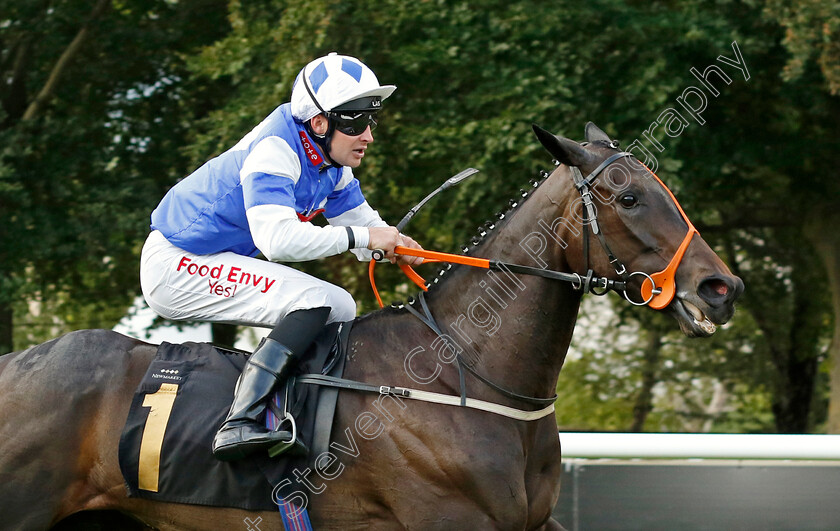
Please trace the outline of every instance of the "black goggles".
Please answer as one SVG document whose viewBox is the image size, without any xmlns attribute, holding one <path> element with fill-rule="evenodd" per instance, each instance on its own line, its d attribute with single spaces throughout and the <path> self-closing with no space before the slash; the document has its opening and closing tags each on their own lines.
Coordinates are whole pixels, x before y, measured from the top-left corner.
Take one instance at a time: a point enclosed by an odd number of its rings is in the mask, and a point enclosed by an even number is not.
<svg viewBox="0 0 840 531">
<path fill-rule="evenodd" d="M 367 112 L 354 112 L 347 113 L 329 112 L 328 117 L 335 125 L 335 130 L 349 136 L 358 136 L 364 133 L 369 125 L 372 131 L 377 125 L 376 113 Z"/>
</svg>

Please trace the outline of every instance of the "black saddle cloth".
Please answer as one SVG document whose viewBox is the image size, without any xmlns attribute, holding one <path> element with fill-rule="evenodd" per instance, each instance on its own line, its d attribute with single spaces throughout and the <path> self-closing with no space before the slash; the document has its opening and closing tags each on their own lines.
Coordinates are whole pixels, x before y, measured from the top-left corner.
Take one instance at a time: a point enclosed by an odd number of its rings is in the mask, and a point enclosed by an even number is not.
<svg viewBox="0 0 840 531">
<path fill-rule="evenodd" d="M 297 420 L 298 436 L 311 448 L 307 457 L 280 456 L 273 459 L 261 452 L 239 461 L 221 462 L 212 455 L 212 439 L 228 413 L 237 379 L 247 361 L 248 353 L 217 348 L 209 344 L 188 342 L 180 345 L 163 343 L 135 393 L 119 444 L 119 463 L 130 496 L 161 501 L 238 508 L 246 510 L 277 510 L 277 487 L 295 468 L 304 469 L 318 456 L 320 447 L 328 445 L 338 389 L 299 384 L 290 390 L 289 407 Z M 313 373 L 339 376 L 343 373 L 346 345 L 351 323 L 337 323 L 326 327 L 307 352 L 295 374 Z M 316 420 L 316 410 L 320 410 L 320 418 Z"/>
</svg>

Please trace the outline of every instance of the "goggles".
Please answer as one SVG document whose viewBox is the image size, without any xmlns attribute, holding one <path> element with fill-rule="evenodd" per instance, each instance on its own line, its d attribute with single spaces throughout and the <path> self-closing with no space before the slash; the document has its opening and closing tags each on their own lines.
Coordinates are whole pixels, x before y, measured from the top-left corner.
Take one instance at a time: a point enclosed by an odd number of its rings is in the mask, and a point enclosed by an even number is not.
<svg viewBox="0 0 840 531">
<path fill-rule="evenodd" d="M 364 133 L 369 125 L 372 131 L 377 125 L 376 117 L 374 112 L 330 112 L 326 115 L 335 125 L 335 130 L 349 136 L 358 136 Z"/>
</svg>

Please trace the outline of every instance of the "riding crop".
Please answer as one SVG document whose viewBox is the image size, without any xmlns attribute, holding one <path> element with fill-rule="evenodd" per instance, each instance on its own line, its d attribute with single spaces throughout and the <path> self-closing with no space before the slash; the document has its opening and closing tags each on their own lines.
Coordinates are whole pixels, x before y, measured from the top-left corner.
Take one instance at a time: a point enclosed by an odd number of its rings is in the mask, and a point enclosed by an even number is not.
<svg viewBox="0 0 840 531">
<path fill-rule="evenodd" d="M 440 192 L 445 190 L 463 181 L 469 177 L 479 172 L 479 170 L 472 168 L 468 168 L 449 178 L 440 186 L 435 190 L 429 194 L 409 211 L 396 226 L 398 231 L 402 231 L 418 211 L 432 198 Z M 373 253 L 373 258 L 369 264 L 369 277 L 372 289 L 380 307 L 384 307 L 382 301 L 375 284 L 374 275 L 375 266 L 378 261 L 384 258 L 385 252 L 377 248 Z M 400 264 L 401 269 L 412 281 L 422 289 L 426 290 L 424 279 L 406 264 Z"/>
</svg>

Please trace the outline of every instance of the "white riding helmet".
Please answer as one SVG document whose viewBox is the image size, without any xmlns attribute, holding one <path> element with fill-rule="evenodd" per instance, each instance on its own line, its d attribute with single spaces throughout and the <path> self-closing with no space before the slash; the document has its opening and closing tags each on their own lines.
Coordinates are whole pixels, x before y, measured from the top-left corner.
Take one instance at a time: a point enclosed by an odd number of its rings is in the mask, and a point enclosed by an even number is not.
<svg viewBox="0 0 840 531">
<path fill-rule="evenodd" d="M 326 56 L 316 59 L 305 66 L 297 76 L 292 90 L 291 103 L 292 114 L 298 120 L 305 122 L 320 113 L 334 110 L 346 103 L 365 98 L 366 104 L 371 105 L 371 109 L 353 109 L 357 110 L 378 110 L 378 105 L 393 93 L 397 86 L 392 85 L 380 85 L 376 76 L 364 63 L 353 57 L 340 55 L 333 52 Z"/>
</svg>

